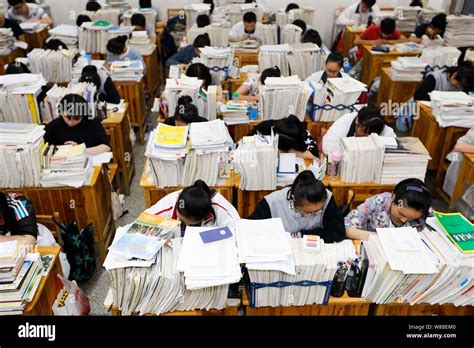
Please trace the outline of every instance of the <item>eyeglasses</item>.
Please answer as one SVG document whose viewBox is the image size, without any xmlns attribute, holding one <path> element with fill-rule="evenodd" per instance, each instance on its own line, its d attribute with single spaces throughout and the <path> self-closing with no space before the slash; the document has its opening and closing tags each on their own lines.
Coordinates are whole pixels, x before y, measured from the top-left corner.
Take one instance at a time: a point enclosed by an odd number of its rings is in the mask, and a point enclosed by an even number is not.
<svg viewBox="0 0 474 348">
<path fill-rule="evenodd" d="M 339 72 L 339 70 L 332 70 L 326 69 L 326 73 L 329 75 L 337 75 Z"/>
<path fill-rule="evenodd" d="M 293 211 L 297 213 L 302 217 L 306 217 L 313 216 L 319 213 L 321 211 L 319 210 L 313 212 L 307 213 L 309 212 L 302 212 L 296 207 L 293 199 L 290 199 L 289 203 L 290 207 Z"/>
</svg>

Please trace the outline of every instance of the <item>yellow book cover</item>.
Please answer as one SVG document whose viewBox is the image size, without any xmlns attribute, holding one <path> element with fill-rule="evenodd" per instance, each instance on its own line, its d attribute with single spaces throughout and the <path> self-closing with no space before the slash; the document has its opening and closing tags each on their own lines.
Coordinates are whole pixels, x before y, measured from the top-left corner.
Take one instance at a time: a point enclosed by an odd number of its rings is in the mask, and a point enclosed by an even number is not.
<svg viewBox="0 0 474 348">
<path fill-rule="evenodd" d="M 188 130 L 188 126 L 170 126 L 160 122 L 157 129 L 155 141 L 155 144 L 161 147 L 168 147 L 172 148 L 185 146 L 187 140 Z"/>
<path fill-rule="evenodd" d="M 37 124 L 41 124 L 40 123 L 39 115 L 35 98 L 35 96 L 31 94 L 27 94 L 27 97 L 29 108 L 30 109 L 33 123 Z"/>
</svg>

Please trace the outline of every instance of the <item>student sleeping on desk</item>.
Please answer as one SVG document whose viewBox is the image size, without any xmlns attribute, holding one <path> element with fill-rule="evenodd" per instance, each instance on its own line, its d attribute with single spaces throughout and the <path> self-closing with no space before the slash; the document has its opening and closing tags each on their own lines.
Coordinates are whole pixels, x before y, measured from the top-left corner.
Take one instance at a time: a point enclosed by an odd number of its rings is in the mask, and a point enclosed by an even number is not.
<svg viewBox="0 0 474 348">
<path fill-rule="evenodd" d="M 397 184 L 394 189 L 393 193 L 383 193 L 372 197 L 368 199 L 355 210 L 351 211 L 344 219 L 347 238 L 352 239 L 368 240 L 371 234 L 376 233 L 376 228 L 409 227 L 424 228 L 426 218 L 430 215 L 430 209 L 432 202 L 431 193 L 420 179 L 405 179 Z"/>
</svg>

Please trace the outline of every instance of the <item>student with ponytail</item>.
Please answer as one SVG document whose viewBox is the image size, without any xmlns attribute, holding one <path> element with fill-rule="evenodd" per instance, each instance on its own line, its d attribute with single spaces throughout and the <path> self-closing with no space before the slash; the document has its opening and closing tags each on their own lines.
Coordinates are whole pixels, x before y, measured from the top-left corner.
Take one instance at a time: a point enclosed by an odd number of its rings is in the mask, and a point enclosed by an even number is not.
<svg viewBox="0 0 474 348">
<path fill-rule="evenodd" d="M 144 68 L 146 67 L 141 54 L 137 49 L 131 48 L 126 46 L 127 41 L 128 37 L 124 35 L 114 38 L 109 40 L 107 44 L 107 52 L 108 50 L 107 58 L 107 62 L 110 63 L 116 61 L 132 61 L 141 60 Z"/>
<path fill-rule="evenodd" d="M 157 203 L 150 208 L 146 210 L 146 212 L 182 221 L 182 226 L 197 226 L 210 227 L 233 226 L 238 219 L 240 218 L 235 208 L 219 193 L 210 189 L 206 183 L 202 180 L 198 180 L 191 186 L 187 187 L 180 191 L 176 191 L 167 195 Z"/>
<path fill-rule="evenodd" d="M 12 193 L 6 193 L 0 192 L 0 242 L 16 240 L 20 243 L 27 245 L 35 245 L 38 234 L 38 229 L 36 221 L 36 216 L 31 201 L 20 194 Z"/>
<path fill-rule="evenodd" d="M 315 178 L 314 174 L 310 171 L 306 170 L 299 174 L 292 185 L 281 190 L 273 192 L 260 201 L 257 206 L 255 211 L 250 215 L 249 219 L 256 219 L 281 218 L 286 231 L 295 235 L 299 234 L 303 235 L 307 234 L 318 235 L 327 243 L 338 242 L 345 238 L 344 220 L 336 204 L 331 192 L 327 190 L 322 182 Z"/>
<path fill-rule="evenodd" d="M 395 187 L 393 193 L 383 193 L 372 197 L 368 199 L 355 210 L 349 213 L 345 219 L 345 223 L 347 238 L 354 239 L 367 240 L 371 234 L 376 233 L 376 228 L 409 227 L 415 227 L 419 229 L 424 227 L 426 218 L 430 215 L 430 209 L 432 202 L 431 194 L 422 181 L 418 179 L 410 178 L 399 182 Z"/>
</svg>

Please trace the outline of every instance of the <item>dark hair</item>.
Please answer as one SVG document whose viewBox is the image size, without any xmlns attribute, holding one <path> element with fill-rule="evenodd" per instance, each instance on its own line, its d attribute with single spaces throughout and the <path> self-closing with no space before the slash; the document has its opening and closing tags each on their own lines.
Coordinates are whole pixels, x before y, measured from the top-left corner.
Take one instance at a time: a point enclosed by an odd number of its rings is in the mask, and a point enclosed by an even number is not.
<svg viewBox="0 0 474 348">
<path fill-rule="evenodd" d="M 85 15 L 79 15 L 76 20 L 76 24 L 79 28 L 83 23 L 88 22 L 92 22 L 92 20 L 89 16 Z"/>
<path fill-rule="evenodd" d="M 461 63 L 460 63 L 456 70 L 456 75 L 455 79 L 460 82 L 461 86 L 462 86 L 464 91 L 468 92 L 474 90 L 474 64 L 470 61 L 465 61 Z"/>
<path fill-rule="evenodd" d="M 142 8 L 152 8 L 152 1 L 150 0 L 139 0 L 139 7 Z"/>
<path fill-rule="evenodd" d="M 308 29 L 303 35 L 301 39 L 301 42 L 304 43 L 313 43 L 320 47 L 322 46 L 322 40 L 318 32 L 319 31 L 317 31 L 313 29 Z"/>
<path fill-rule="evenodd" d="M 281 72 L 279 68 L 280 67 L 275 66 L 272 68 L 268 68 L 264 70 L 261 74 L 260 80 L 261 84 L 265 85 L 265 80 L 269 77 L 281 77 Z"/>
<path fill-rule="evenodd" d="M 291 11 L 291 10 L 298 9 L 300 8 L 298 4 L 294 3 L 289 3 L 286 8 L 285 11 L 287 13 Z"/>
<path fill-rule="evenodd" d="M 297 26 L 302 29 L 302 33 L 306 33 L 305 32 L 307 28 L 307 25 L 306 24 L 303 20 L 299 19 L 297 19 L 293 21 L 292 24 Z"/>
<path fill-rule="evenodd" d="M 98 2 L 94 1 L 89 1 L 86 5 L 86 11 L 90 11 L 94 12 L 99 10 L 101 9 L 101 5 Z"/>
<path fill-rule="evenodd" d="M 206 33 L 202 34 L 201 34 L 196 37 L 193 42 L 193 47 L 196 48 L 202 48 L 208 46 L 212 45 L 211 44 L 209 35 Z"/>
<path fill-rule="evenodd" d="M 423 4 L 421 0 L 412 0 L 409 6 L 414 7 L 422 7 L 423 9 Z"/>
<path fill-rule="evenodd" d="M 66 94 L 61 100 L 58 105 L 58 109 L 63 111 L 61 115 L 66 111 L 73 110 L 74 113 L 67 116 L 81 116 L 85 119 L 91 116 L 91 111 L 87 102 L 81 95 L 75 94 Z"/>
<path fill-rule="evenodd" d="M 181 121 L 187 124 L 189 124 L 193 122 L 197 122 L 198 116 L 199 118 L 199 113 L 198 109 L 195 105 L 191 103 L 181 104 L 181 106 L 178 102 L 178 104 L 175 111 L 175 115 L 176 119 Z"/>
<path fill-rule="evenodd" d="M 212 85 L 212 77 L 209 70 L 204 64 L 200 63 L 194 63 L 190 65 L 186 71 L 186 76 L 191 77 L 196 77 L 199 79 L 204 81 L 204 85 L 206 89 L 209 85 Z"/>
<path fill-rule="evenodd" d="M 393 192 L 394 196 L 394 203 L 397 204 L 401 199 L 408 207 L 423 213 L 424 217 L 427 217 L 432 203 L 432 197 L 430 192 L 422 181 L 418 179 L 413 178 L 409 178 L 402 181 L 398 183 L 395 187 Z"/>
<path fill-rule="evenodd" d="M 101 81 L 100 76 L 96 73 L 88 73 L 84 74 L 84 73 L 80 76 L 79 82 L 89 83 L 93 83 L 96 87 L 98 92 L 101 86 Z"/>
<path fill-rule="evenodd" d="M 12 62 L 10 63 L 9 63 L 5 71 L 6 76 L 7 75 L 12 74 L 23 74 L 27 73 L 27 74 L 31 73 L 31 72 L 25 64 L 20 62 Z"/>
<path fill-rule="evenodd" d="M 8 4 L 13 7 L 14 6 L 15 6 L 24 2 L 23 0 L 8 0 Z"/>
<path fill-rule="evenodd" d="M 380 28 L 381 32 L 385 34 L 391 34 L 395 31 L 396 27 L 396 23 L 394 19 L 392 18 L 385 18 L 381 21 Z"/>
<path fill-rule="evenodd" d="M 210 19 L 208 15 L 204 14 L 199 14 L 196 19 L 196 23 L 198 28 L 202 28 L 207 26 L 210 25 Z"/>
<path fill-rule="evenodd" d="M 279 120 L 274 123 L 273 129 L 274 133 L 279 134 L 278 148 L 283 151 L 289 151 L 293 149 L 295 150 L 304 152 L 307 148 L 304 139 L 307 131 L 305 125 L 294 115 L 289 115 L 288 117 Z"/>
<path fill-rule="evenodd" d="M 246 12 L 243 16 L 243 22 L 248 23 L 253 23 L 257 22 L 257 17 L 255 13 L 253 12 Z"/>
<path fill-rule="evenodd" d="M 362 0 L 361 2 L 365 4 L 365 5 L 371 9 L 375 4 L 376 2 L 376 0 Z"/>
<path fill-rule="evenodd" d="M 431 27 L 439 29 L 444 33 L 445 30 L 447 25 L 447 15 L 443 13 L 440 13 L 433 17 L 430 23 Z"/>
<path fill-rule="evenodd" d="M 107 50 L 111 53 L 116 55 L 120 55 L 124 52 L 126 45 L 127 39 L 128 39 L 126 35 L 123 35 L 109 40 L 107 44 Z"/>
<path fill-rule="evenodd" d="M 192 186 L 187 187 L 182 190 L 178 197 L 177 210 L 180 214 L 189 219 L 196 221 L 204 221 L 210 213 L 215 215 L 212 205 L 212 199 L 216 191 L 211 190 L 205 182 L 201 180 L 196 180 Z"/>
<path fill-rule="evenodd" d="M 319 203 L 325 201 L 327 197 L 327 193 L 326 188 L 322 182 L 316 178 L 314 174 L 309 170 L 305 170 L 298 175 L 291 186 L 287 198 L 288 200 L 293 199 L 296 207 L 301 207 L 305 202 L 314 203 Z"/>
<path fill-rule="evenodd" d="M 370 134 L 375 133 L 380 135 L 385 127 L 385 123 L 383 117 L 379 108 L 373 105 L 363 107 L 358 113 L 357 116 L 358 124 L 364 129 L 365 133 Z"/>
<path fill-rule="evenodd" d="M 182 95 L 184 96 L 179 97 L 178 102 L 177 100 L 178 105 L 185 105 L 192 104 L 193 102 L 193 100 L 191 96 L 187 95 Z"/>
<path fill-rule="evenodd" d="M 136 13 L 132 15 L 131 20 L 131 25 L 134 26 L 139 26 L 145 28 L 146 26 L 146 19 L 144 15 L 139 13 Z"/>
<path fill-rule="evenodd" d="M 333 62 L 338 63 L 338 64 L 341 68 L 343 65 L 343 57 L 340 53 L 336 52 L 331 52 L 328 56 L 326 60 L 326 64 L 330 62 Z"/>
<path fill-rule="evenodd" d="M 50 39 L 45 45 L 45 49 L 47 49 L 57 51 L 61 48 L 67 50 L 68 48 L 66 44 L 60 40 L 58 39 Z"/>
<path fill-rule="evenodd" d="M 81 75 L 92 74 L 98 74 L 98 71 L 96 66 L 94 65 L 88 65 L 82 68 Z"/>
<path fill-rule="evenodd" d="M 210 10 L 210 14 L 212 14 L 214 10 L 215 5 L 214 4 L 213 0 L 203 0 L 203 3 L 206 4 L 210 4 L 211 6 Z"/>
</svg>

